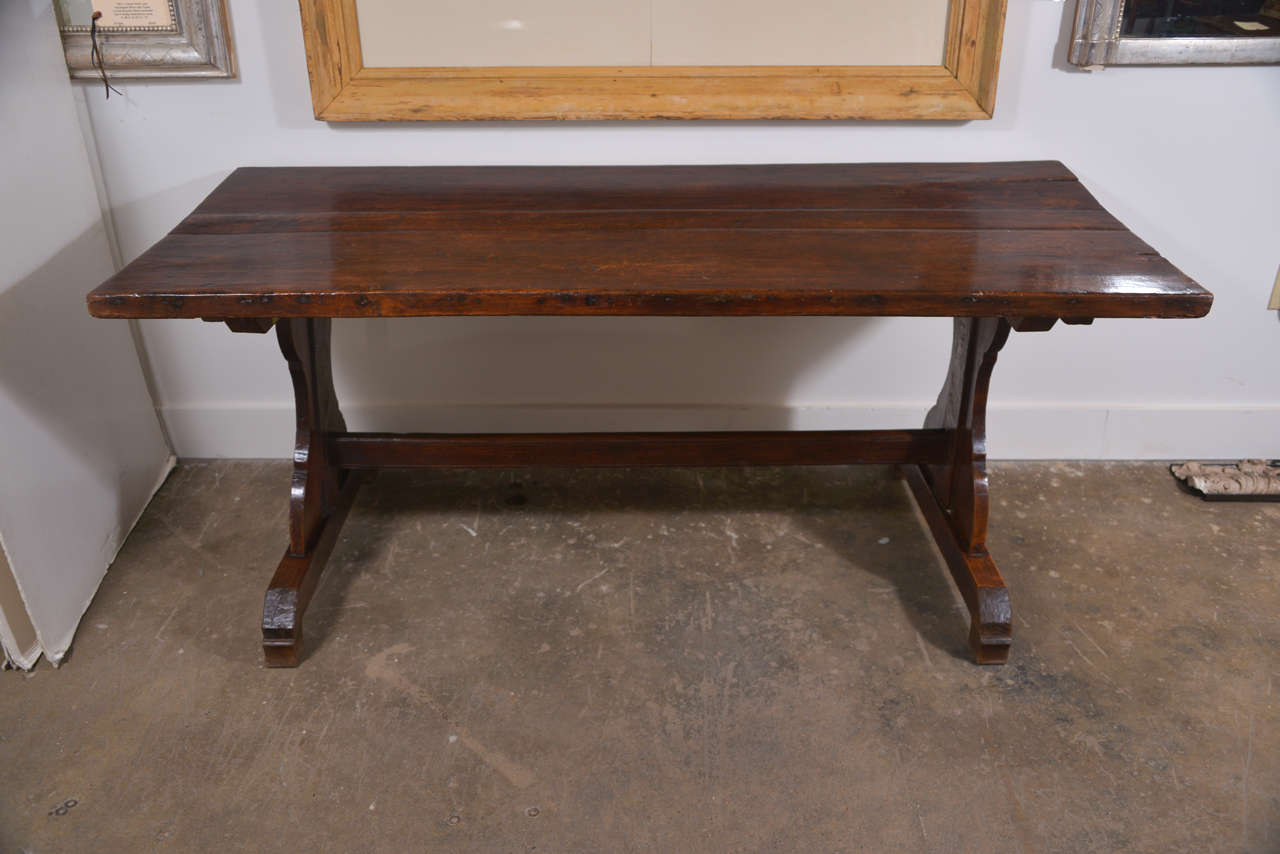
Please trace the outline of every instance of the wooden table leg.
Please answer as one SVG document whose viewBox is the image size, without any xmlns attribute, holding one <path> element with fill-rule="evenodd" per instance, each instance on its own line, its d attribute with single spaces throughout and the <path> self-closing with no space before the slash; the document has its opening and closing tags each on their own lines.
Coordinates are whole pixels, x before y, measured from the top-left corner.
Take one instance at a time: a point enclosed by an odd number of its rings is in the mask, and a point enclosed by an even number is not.
<svg viewBox="0 0 1280 854">
<path fill-rule="evenodd" d="M 926 417 L 924 427 L 952 431 L 951 462 L 941 465 L 904 465 L 905 476 L 971 614 L 970 645 L 978 663 L 997 664 L 1007 661 L 1011 640 L 1011 612 L 1008 590 L 985 545 L 989 507 L 986 465 L 986 404 L 991 373 L 998 353 L 1009 336 L 1010 324 L 1001 318 L 955 318 L 951 366 L 937 402 Z"/>
<path fill-rule="evenodd" d="M 290 501 L 290 532 L 288 548 L 268 587 L 264 602 L 263 623 L 263 645 L 267 666 L 297 666 L 302 655 L 302 619 L 359 485 L 358 478 L 341 470 L 333 462 L 333 434 L 346 431 L 332 382 L 330 355 L 330 319 L 281 319 L 277 325 L 278 341 L 289 367 L 295 395 L 297 427 Z"/>
</svg>

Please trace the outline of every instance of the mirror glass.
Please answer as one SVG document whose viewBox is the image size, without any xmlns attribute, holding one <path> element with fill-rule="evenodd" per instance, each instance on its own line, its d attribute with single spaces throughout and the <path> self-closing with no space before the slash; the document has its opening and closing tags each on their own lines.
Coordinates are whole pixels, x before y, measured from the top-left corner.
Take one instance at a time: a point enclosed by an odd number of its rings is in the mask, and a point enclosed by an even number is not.
<svg viewBox="0 0 1280 854">
<path fill-rule="evenodd" d="M 358 0 L 357 11 L 363 60 L 366 67 L 562 66 L 755 66 L 942 65 L 949 0 L 761 0 L 469 0 L 465 4 L 446 0 Z"/>
<path fill-rule="evenodd" d="M 1121 36 L 1126 37 L 1280 37 L 1280 0 L 1125 0 L 1121 23 Z"/>
</svg>

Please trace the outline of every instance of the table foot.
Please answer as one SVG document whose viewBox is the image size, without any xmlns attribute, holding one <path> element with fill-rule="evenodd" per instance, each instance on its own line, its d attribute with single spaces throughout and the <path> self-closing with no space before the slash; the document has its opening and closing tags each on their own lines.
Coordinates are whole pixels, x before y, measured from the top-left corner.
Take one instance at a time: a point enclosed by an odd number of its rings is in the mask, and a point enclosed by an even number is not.
<svg viewBox="0 0 1280 854">
<path fill-rule="evenodd" d="M 1012 632 L 1010 599 L 1007 587 L 992 558 L 985 550 L 967 554 L 961 547 L 946 513 L 940 505 L 920 466 L 910 465 L 902 468 L 903 474 L 920 508 L 951 575 L 969 610 L 971 619 L 969 645 L 978 664 L 1002 664 L 1007 661 L 1010 649 Z"/>
<path fill-rule="evenodd" d="M 264 636 L 263 647 L 266 667 L 279 668 L 297 667 L 301 660 L 302 639 L 300 627 L 297 632 L 297 638 L 288 640 L 276 639 L 267 640 Z"/>
<path fill-rule="evenodd" d="M 293 667 L 299 664 L 303 650 L 303 617 L 360 486 L 361 478 L 356 474 L 349 474 L 334 507 L 326 518 L 313 547 L 305 555 L 294 555 L 287 549 L 270 582 L 264 601 L 262 630 L 265 661 L 268 667 Z"/>
</svg>

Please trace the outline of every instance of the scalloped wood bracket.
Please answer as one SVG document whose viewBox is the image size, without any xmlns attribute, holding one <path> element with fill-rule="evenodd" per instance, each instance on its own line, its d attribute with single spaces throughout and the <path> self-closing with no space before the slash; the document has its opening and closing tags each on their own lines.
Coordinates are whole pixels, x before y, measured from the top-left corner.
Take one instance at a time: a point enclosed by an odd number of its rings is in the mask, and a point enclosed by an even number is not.
<svg viewBox="0 0 1280 854">
<path fill-rule="evenodd" d="M 1008 658 L 1012 633 L 1011 608 L 1007 587 L 985 546 L 989 506 L 986 460 L 986 407 L 990 378 L 998 353 L 1007 340 L 1012 325 L 1001 318 L 955 318 L 952 354 L 947 377 L 936 403 L 926 417 L 924 427 L 947 430 L 952 438 L 950 461 L 941 465 L 914 465 L 903 467 L 906 479 L 953 578 L 971 614 L 970 646 L 978 664 L 1003 664 Z M 1027 323 L 1027 329 L 1048 328 L 1044 323 Z"/>
<path fill-rule="evenodd" d="M 290 496 L 290 543 L 269 585 L 264 601 L 263 622 L 264 655 L 268 666 L 296 666 L 301 659 L 303 642 L 302 619 L 359 486 L 358 476 L 340 469 L 334 462 L 333 438 L 346 429 L 333 386 L 330 357 L 330 319 L 281 319 L 276 326 L 280 348 L 288 364 L 295 396 L 297 428 Z"/>
</svg>

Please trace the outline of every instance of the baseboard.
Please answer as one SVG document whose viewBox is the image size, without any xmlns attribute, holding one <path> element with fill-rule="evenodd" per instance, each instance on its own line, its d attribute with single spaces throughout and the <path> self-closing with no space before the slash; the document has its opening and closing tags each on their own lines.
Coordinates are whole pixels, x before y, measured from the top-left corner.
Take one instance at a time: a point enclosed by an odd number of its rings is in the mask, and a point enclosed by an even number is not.
<svg viewBox="0 0 1280 854">
<path fill-rule="evenodd" d="M 989 446 L 992 459 L 1225 459 L 1280 457 L 1280 406 L 1248 407 L 1013 405 L 992 404 L 989 414 Z M 343 407 L 351 429 L 427 432 L 552 432 L 556 431 L 848 429 L 910 427 L 920 423 L 928 404 L 905 404 L 820 406 L 722 406 L 362 405 Z M 294 421 L 292 406 L 165 407 L 161 412 L 180 458 L 287 458 L 292 452 Z"/>
</svg>

